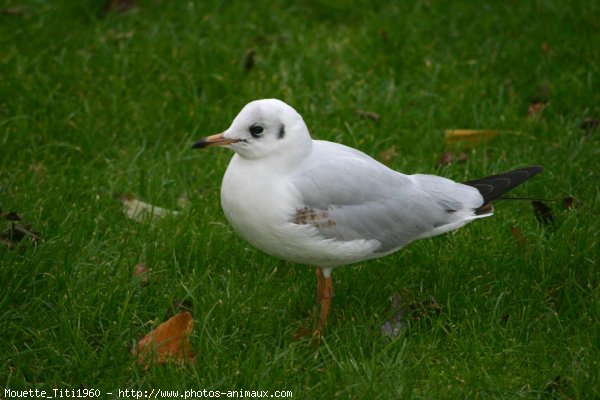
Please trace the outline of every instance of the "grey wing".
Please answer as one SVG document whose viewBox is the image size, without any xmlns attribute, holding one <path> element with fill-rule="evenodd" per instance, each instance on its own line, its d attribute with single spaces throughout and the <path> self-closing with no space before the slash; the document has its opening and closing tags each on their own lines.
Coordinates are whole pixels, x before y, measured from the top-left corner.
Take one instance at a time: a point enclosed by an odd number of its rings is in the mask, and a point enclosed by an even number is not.
<svg viewBox="0 0 600 400">
<path fill-rule="evenodd" d="M 428 175 L 404 175 L 388 168 L 365 155 L 356 155 L 352 157 L 333 157 L 325 162 L 318 163 L 294 177 L 292 183 L 300 194 L 303 206 L 294 212 L 290 219 L 293 223 L 310 225 L 317 229 L 323 237 L 342 241 L 361 240 L 376 240 L 381 244 L 377 252 L 385 253 L 401 247 L 416 239 L 432 236 L 457 228 L 477 217 L 472 211 L 483 204 L 483 199 L 476 189 L 440 177 Z"/>
</svg>

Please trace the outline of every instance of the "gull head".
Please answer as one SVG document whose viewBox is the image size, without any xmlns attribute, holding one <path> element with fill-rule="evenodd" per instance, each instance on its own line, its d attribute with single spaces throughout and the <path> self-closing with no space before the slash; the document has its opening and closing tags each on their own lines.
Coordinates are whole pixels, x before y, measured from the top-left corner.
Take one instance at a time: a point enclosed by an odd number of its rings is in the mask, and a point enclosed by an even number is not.
<svg viewBox="0 0 600 400">
<path fill-rule="evenodd" d="M 194 144 L 192 148 L 204 148 L 214 146 L 223 146 L 231 149 L 241 157 L 247 159 L 258 159 L 276 156 L 292 158 L 292 156 L 305 154 L 311 147 L 312 141 L 307 128 L 300 114 L 294 109 L 282 101 L 275 99 L 263 99 L 249 102 L 235 118 L 229 128 L 221 133 L 203 138 Z"/>
</svg>

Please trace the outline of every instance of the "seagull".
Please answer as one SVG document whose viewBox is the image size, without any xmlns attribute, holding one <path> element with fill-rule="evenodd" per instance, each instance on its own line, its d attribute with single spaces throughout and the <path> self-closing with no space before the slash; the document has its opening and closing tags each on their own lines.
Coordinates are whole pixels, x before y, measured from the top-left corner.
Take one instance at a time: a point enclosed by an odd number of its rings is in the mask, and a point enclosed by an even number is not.
<svg viewBox="0 0 600 400">
<path fill-rule="evenodd" d="M 258 249 L 274 257 L 293 262 L 317 267 L 317 301 L 320 305 L 320 313 L 315 334 L 320 336 L 326 325 L 333 293 L 332 270 L 338 267 L 388 255 L 416 240 L 432 237 L 457 229 L 474 220 L 493 215 L 492 201 L 543 170 L 542 166 L 534 165 L 468 182 L 458 183 L 444 177 L 422 174 L 406 175 L 391 169 L 358 150 L 338 143 L 312 139 L 303 118 L 294 108 L 276 98 L 251 101 L 237 115 L 228 129 L 221 133 L 206 137 L 194 143 L 192 147 L 198 149 L 220 146 L 233 150 L 234 154 L 224 175 L 221 188 L 221 205 L 227 220 L 241 237 Z"/>
</svg>

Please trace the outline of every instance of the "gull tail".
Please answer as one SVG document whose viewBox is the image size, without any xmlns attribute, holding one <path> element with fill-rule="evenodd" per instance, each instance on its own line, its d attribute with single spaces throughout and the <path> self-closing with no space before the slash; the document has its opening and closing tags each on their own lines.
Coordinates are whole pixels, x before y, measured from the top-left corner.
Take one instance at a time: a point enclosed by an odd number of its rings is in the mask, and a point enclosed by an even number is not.
<svg viewBox="0 0 600 400">
<path fill-rule="evenodd" d="M 525 181 L 531 178 L 542 171 L 544 168 L 538 165 L 533 165 L 497 175 L 493 175 L 472 181 L 464 182 L 464 184 L 478 189 L 484 200 L 484 204 L 475 210 L 475 215 L 483 215 L 491 213 L 493 209 L 491 201 L 496 199 L 500 199 L 503 194 L 511 190 Z"/>
</svg>

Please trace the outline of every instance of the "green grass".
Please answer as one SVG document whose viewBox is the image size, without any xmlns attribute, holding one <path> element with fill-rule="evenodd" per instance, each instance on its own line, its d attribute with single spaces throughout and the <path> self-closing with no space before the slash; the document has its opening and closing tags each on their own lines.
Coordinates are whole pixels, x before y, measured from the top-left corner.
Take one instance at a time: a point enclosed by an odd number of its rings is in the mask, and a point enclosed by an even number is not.
<svg viewBox="0 0 600 400">
<path fill-rule="evenodd" d="M 600 128 L 586 134 L 578 128 L 585 118 L 600 118 L 600 7 L 596 1 L 478 2 L 356 2 L 351 7 L 318 0 L 295 2 L 142 1 L 137 12 L 100 18 L 101 1 L 0 1 L 0 9 L 23 5 L 18 13 L 0 13 L 0 208 L 17 212 L 43 238 L 36 248 L 24 241 L 13 251 L 0 246 L 0 398 L 6 389 L 100 388 L 104 391 L 126 389 L 292 390 L 295 398 L 600 398 L 600 329 L 599 212 Z M 303 115 L 314 137 L 352 145 L 375 157 L 395 145 L 391 167 L 407 173 L 437 173 L 462 181 L 532 163 L 544 164 L 546 171 L 513 193 L 557 199 L 573 194 L 583 205 L 568 211 L 553 203 L 555 226 L 540 226 L 527 202 L 499 202 L 495 217 L 473 223 L 458 232 L 413 244 L 393 256 L 334 271 L 336 292 L 328 329 L 321 347 L 292 337 L 297 328 L 314 323 L 314 269 L 277 260 L 259 253 L 237 237 L 226 222 L 219 205 L 219 184 L 231 154 L 224 150 L 191 152 L 192 140 L 224 130 L 245 102 L 266 96 L 284 99 Z M 195 321 L 192 339 L 196 362 L 186 369 L 166 365 L 143 372 L 130 353 L 131 345 L 162 319 L 173 299 L 191 299 Z M 390 295 L 405 288 L 418 300 L 433 295 L 443 308 L 439 316 L 410 319 L 407 333 L 391 342 L 378 331 L 389 315 Z M 468 152 L 469 161 L 438 168 L 435 162 L 447 148 L 442 133 L 450 127 L 512 131 L 472 148 L 449 149 Z M 121 192 L 163 207 L 177 208 L 177 199 L 186 192 L 192 203 L 180 216 L 142 224 L 126 218 L 115 195 Z M 152 268 L 148 286 L 132 278 L 133 267 L 142 261 Z M 542 95 L 547 102 L 538 118 L 526 118 L 529 101 Z M 379 123 L 356 116 L 356 108 L 380 113 Z M 257 51 L 253 70 L 244 71 L 245 56 L 249 49 Z M 517 226 L 527 242 L 520 245 L 510 233 Z"/>
</svg>

